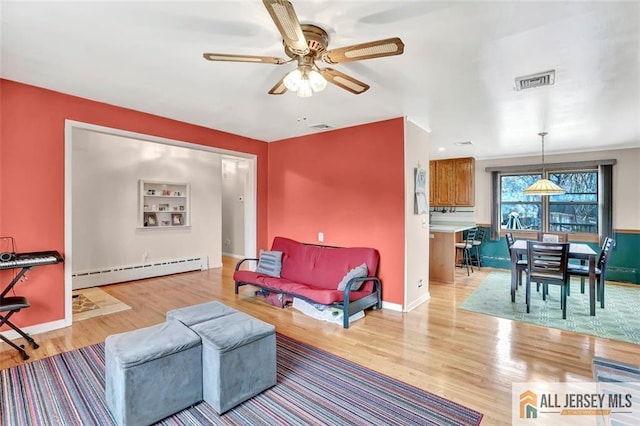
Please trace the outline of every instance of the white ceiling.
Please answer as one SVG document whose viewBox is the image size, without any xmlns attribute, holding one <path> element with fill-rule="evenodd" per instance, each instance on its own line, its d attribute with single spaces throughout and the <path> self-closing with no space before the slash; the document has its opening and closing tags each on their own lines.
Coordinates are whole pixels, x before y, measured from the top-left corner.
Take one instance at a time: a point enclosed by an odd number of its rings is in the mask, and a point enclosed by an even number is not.
<svg viewBox="0 0 640 426">
<path fill-rule="evenodd" d="M 364 1 L 292 0 L 300 21 L 318 24 L 330 33 L 329 49 L 396 36 L 405 42 L 404 55 L 333 65 L 336 69 L 369 84 L 372 89 L 358 96 L 332 85 L 312 98 L 298 98 L 294 93 L 272 96 L 266 93 L 293 65 L 209 62 L 202 58 L 202 52 L 228 53 L 285 57 L 277 28 L 260 0 L 216 1 L 104 1 L 1 1 L 1 77 L 266 141 L 271 141 L 318 132 L 308 126 L 321 123 L 338 128 L 404 116 L 431 132 L 431 158 L 466 156 L 485 158 L 540 154 L 539 132 L 546 130 L 545 153 L 640 147 L 640 1 L 615 2 L 425 1 Z M 556 69 L 555 85 L 515 92 L 514 77 Z M 456 147 L 453 143 L 472 140 L 472 147 Z"/>
</svg>

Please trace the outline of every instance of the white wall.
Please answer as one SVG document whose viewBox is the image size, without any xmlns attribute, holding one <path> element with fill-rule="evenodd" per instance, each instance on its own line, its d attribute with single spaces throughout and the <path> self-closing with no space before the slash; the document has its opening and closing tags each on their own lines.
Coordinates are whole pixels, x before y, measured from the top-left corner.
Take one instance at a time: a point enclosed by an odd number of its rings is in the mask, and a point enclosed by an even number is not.
<svg viewBox="0 0 640 426">
<path fill-rule="evenodd" d="M 209 257 L 209 267 L 221 267 L 221 158 L 219 154 L 106 134 L 74 128 L 72 146 L 72 221 L 73 273 L 105 267 L 132 265 L 148 262 L 205 255 Z M 191 226 L 180 228 L 163 227 L 138 229 L 139 204 L 138 183 L 139 179 L 191 183 L 191 197 L 190 204 Z"/>
<path fill-rule="evenodd" d="M 246 160 L 234 158 L 228 158 L 222 157 L 222 250 L 224 255 L 228 255 L 244 257 L 245 253 L 244 241 L 245 237 L 245 195 L 246 181 L 248 178 L 249 167 Z"/>
<path fill-rule="evenodd" d="M 428 225 L 429 217 L 428 212 L 420 215 L 414 213 L 415 185 L 414 169 L 419 165 L 426 170 L 427 178 L 429 174 L 429 133 L 409 120 L 405 120 L 405 229 L 405 310 L 409 311 L 429 299 L 429 229 Z M 429 180 L 426 181 L 427 203 L 428 197 Z"/>
<path fill-rule="evenodd" d="M 616 159 L 617 163 L 613 168 L 613 185 L 614 189 L 613 200 L 614 228 L 619 229 L 640 229 L 640 147 L 635 149 L 615 150 L 555 155 L 545 155 L 545 164 L 553 163 L 610 159 Z M 476 161 L 476 181 L 475 212 L 476 222 L 480 224 L 491 224 L 491 173 L 485 171 L 485 167 L 494 167 L 498 166 L 536 164 L 540 163 L 541 156 L 501 159 Z"/>
</svg>

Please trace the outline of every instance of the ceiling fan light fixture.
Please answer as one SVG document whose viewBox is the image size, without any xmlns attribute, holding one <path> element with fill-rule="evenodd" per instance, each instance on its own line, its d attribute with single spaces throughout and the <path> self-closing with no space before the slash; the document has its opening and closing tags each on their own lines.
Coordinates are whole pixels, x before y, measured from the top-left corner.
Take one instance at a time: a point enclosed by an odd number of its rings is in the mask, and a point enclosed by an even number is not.
<svg viewBox="0 0 640 426">
<path fill-rule="evenodd" d="M 289 73 L 284 79 L 283 83 L 288 90 L 295 92 L 300 97 L 309 97 L 313 95 L 313 93 L 322 91 L 326 88 L 327 82 L 325 78 L 320 73 L 315 70 L 310 70 L 306 68 L 297 68 Z"/>
<path fill-rule="evenodd" d="M 297 68 L 292 71 L 284 78 L 283 83 L 288 90 L 293 91 L 297 91 L 301 85 L 302 77 L 302 72 Z"/>
<path fill-rule="evenodd" d="M 318 72 L 312 69 L 308 74 L 308 79 L 311 86 L 313 92 L 319 92 L 325 89 L 327 85 L 326 79 Z"/>
<path fill-rule="evenodd" d="M 300 86 L 297 91 L 297 96 L 302 97 L 311 97 L 313 93 L 313 91 L 310 83 L 308 79 L 302 78 Z"/>
</svg>

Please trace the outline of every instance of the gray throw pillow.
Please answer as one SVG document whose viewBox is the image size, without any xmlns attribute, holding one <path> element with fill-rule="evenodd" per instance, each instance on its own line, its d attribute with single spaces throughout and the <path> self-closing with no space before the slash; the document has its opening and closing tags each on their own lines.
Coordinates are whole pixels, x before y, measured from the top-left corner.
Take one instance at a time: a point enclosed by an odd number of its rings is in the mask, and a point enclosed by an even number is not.
<svg viewBox="0 0 640 426">
<path fill-rule="evenodd" d="M 355 267 L 345 274 L 345 275 L 338 285 L 337 290 L 343 291 L 350 280 L 354 278 L 360 278 L 367 277 L 368 273 L 368 269 L 366 263 L 364 263 L 356 267 Z M 355 283 L 351 288 L 352 291 L 356 291 L 361 287 L 362 283 Z"/>
<path fill-rule="evenodd" d="M 280 277 L 281 270 L 282 266 L 282 251 L 272 251 L 260 250 L 259 262 L 255 272 L 275 277 Z"/>
</svg>

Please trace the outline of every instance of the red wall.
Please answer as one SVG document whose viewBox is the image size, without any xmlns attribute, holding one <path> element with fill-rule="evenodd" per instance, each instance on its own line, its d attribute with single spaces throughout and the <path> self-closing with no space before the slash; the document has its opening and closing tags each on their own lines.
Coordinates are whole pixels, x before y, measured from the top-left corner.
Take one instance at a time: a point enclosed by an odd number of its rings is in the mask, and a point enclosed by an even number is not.
<svg viewBox="0 0 640 426">
<path fill-rule="evenodd" d="M 259 247 L 267 245 L 267 143 L 127 109 L 0 79 L 0 236 L 14 236 L 20 252 L 48 250 L 64 251 L 64 128 L 67 119 L 214 147 L 249 153 L 257 155 L 257 243 Z M 27 282 L 19 284 L 19 294 L 28 297 L 32 307 L 14 318 L 20 326 L 44 323 L 64 318 L 64 285 L 63 266 L 59 264 L 32 269 Z M 0 275 L 0 288 L 10 281 L 12 273 L 5 271 Z"/>
<path fill-rule="evenodd" d="M 341 246 L 364 246 L 378 248 L 381 258 L 379 272 L 383 289 L 383 300 L 402 305 L 404 297 L 404 251 L 405 231 L 404 216 L 404 121 L 401 118 L 280 141 L 269 144 L 268 181 L 268 243 L 276 236 L 285 236 L 299 241 L 317 243 L 318 231 L 324 232 L 325 238 L 323 244 Z"/>
</svg>

